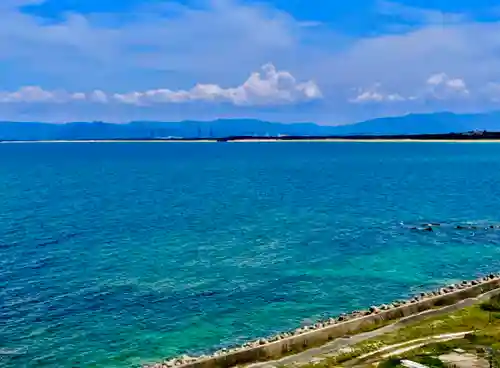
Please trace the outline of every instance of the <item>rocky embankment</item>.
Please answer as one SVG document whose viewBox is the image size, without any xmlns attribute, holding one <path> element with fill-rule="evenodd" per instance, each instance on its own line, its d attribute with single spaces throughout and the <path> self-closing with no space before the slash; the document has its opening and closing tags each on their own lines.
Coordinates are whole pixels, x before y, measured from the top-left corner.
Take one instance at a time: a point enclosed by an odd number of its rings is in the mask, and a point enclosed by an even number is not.
<svg viewBox="0 0 500 368">
<path fill-rule="evenodd" d="M 286 332 L 248 342 L 240 346 L 225 348 L 217 351 L 212 354 L 193 357 L 184 355 L 166 360 L 160 363 L 150 364 L 144 365 L 144 368 L 169 368 L 185 366 L 193 366 L 200 362 L 218 358 L 266 346 L 273 343 L 317 331 L 363 317 L 382 314 L 388 311 L 405 306 L 415 304 L 441 296 L 457 293 L 462 290 L 476 287 L 483 284 L 494 282 L 494 280 L 500 280 L 500 274 L 492 274 L 476 279 L 446 286 L 434 291 L 428 292 L 423 292 L 407 300 L 397 300 L 391 303 L 378 306 L 372 306 L 365 310 L 355 311 L 319 321 L 314 324 L 302 327 Z"/>
</svg>

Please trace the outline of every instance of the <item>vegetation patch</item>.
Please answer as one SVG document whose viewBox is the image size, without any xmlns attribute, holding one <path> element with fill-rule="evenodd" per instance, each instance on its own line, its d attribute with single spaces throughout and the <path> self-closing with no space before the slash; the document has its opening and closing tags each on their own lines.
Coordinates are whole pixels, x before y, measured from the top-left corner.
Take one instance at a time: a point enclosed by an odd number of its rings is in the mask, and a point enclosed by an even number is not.
<svg viewBox="0 0 500 368">
<path fill-rule="evenodd" d="M 365 362 L 361 361 L 359 357 L 387 346 L 437 335 L 471 331 L 462 339 L 439 343 L 435 343 L 407 352 L 401 356 L 383 360 L 378 365 L 382 368 L 401 367 L 400 358 L 410 359 L 430 367 L 437 368 L 445 367 L 444 363 L 437 357 L 449 353 L 457 349 L 484 356 L 486 351 L 500 351 L 500 295 L 487 302 L 457 311 L 444 316 L 432 317 L 403 328 L 363 342 L 353 346 L 349 351 L 342 352 L 335 356 L 329 357 L 318 363 L 308 365 L 303 368 L 329 368 L 341 366 L 362 366 L 374 360 L 375 356 Z"/>
<path fill-rule="evenodd" d="M 488 301 L 481 304 L 480 307 L 483 311 L 492 312 L 496 312 L 500 313 L 500 295 L 498 296 L 496 296 Z"/>
</svg>

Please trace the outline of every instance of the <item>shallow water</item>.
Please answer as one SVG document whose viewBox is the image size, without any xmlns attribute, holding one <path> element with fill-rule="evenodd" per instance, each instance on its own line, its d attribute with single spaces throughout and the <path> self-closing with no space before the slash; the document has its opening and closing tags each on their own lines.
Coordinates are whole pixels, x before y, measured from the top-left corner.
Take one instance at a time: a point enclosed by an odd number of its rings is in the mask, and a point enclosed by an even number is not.
<svg viewBox="0 0 500 368">
<path fill-rule="evenodd" d="M 128 367 L 182 353 L 198 353 L 295 327 L 306 321 L 396 299 L 449 282 L 500 269 L 500 229 L 459 230 L 444 226 L 432 232 L 412 231 L 410 226 L 427 222 L 489 224 L 500 224 L 500 144 L 404 143 L 249 143 L 233 144 L 91 143 L 87 144 L 34 144 L 0 145 L 0 366 L 15 367 L 33 366 Z"/>
</svg>

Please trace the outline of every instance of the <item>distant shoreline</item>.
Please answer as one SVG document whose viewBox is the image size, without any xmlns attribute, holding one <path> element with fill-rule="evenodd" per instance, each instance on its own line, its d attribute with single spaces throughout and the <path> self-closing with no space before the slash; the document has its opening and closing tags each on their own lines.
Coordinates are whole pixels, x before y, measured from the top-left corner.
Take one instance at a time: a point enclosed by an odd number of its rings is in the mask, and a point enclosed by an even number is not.
<svg viewBox="0 0 500 368">
<path fill-rule="evenodd" d="M 47 144 L 54 143 L 222 143 L 251 143 L 302 142 L 309 143 L 313 142 L 336 143 L 500 143 L 500 138 L 486 139 L 469 138 L 453 139 L 398 138 L 309 138 L 289 139 L 269 138 L 271 139 L 263 138 L 237 138 L 235 139 L 128 139 L 76 140 L 8 140 L 0 141 L 1 144 L 39 144 L 43 143 Z"/>
</svg>

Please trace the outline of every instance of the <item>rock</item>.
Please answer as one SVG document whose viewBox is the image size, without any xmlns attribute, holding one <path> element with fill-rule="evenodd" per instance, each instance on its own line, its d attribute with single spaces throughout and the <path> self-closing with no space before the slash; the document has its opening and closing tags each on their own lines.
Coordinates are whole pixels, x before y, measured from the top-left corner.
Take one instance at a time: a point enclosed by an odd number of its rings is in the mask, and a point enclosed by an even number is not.
<svg viewBox="0 0 500 368">
<path fill-rule="evenodd" d="M 259 341 L 259 345 L 263 345 L 268 344 L 268 341 L 265 339 L 260 339 Z"/>
<path fill-rule="evenodd" d="M 380 313 L 380 309 L 379 308 L 375 306 L 371 306 L 370 309 L 369 309 L 372 314 L 374 313 L 377 314 L 375 313 Z"/>
</svg>

